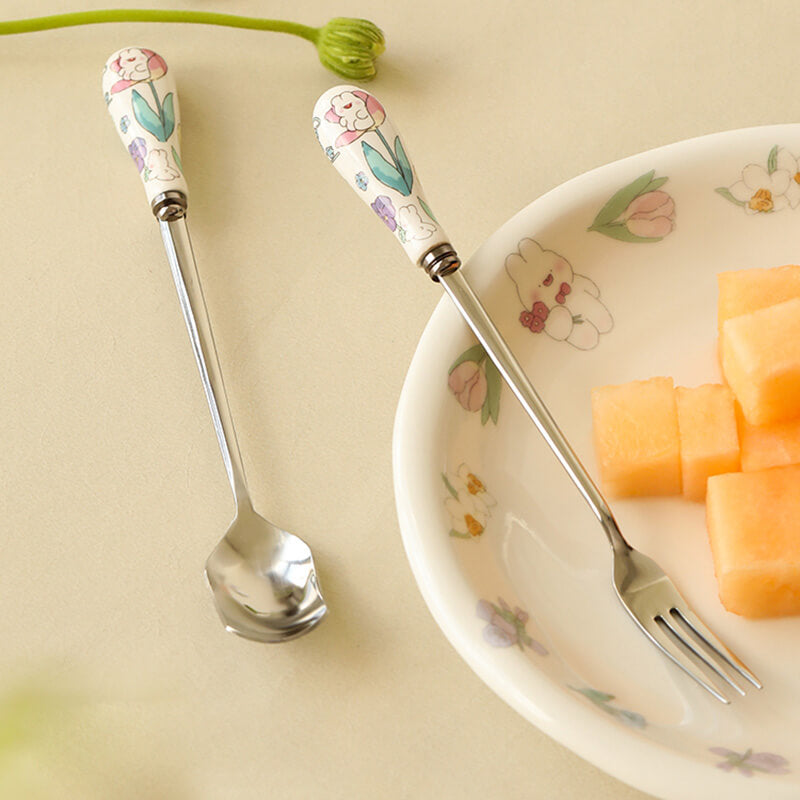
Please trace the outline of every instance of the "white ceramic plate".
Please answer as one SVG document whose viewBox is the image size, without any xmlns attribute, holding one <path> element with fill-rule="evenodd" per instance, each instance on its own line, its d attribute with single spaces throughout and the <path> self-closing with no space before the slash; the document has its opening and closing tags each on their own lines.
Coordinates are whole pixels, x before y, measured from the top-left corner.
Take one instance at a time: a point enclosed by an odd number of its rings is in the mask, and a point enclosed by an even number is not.
<svg viewBox="0 0 800 800">
<path fill-rule="evenodd" d="M 439 625 L 463 658 L 494 691 L 538 727 L 605 771 L 655 796 L 674 799 L 800 798 L 800 726 L 796 706 L 800 691 L 800 618 L 751 622 L 726 612 L 719 602 L 701 506 L 678 498 L 617 501 L 613 509 L 630 543 L 654 557 L 673 578 L 692 606 L 765 682 L 765 689 L 723 707 L 656 652 L 629 620 L 610 588 L 610 552 L 601 529 L 511 394 L 471 348 L 475 341 L 445 297 L 424 332 L 401 395 L 394 435 L 395 490 L 405 548 L 423 596 Z M 800 249 L 800 124 L 728 132 L 686 141 L 619 161 L 576 178 L 532 203 L 489 238 L 464 269 L 578 454 L 596 476 L 591 439 L 590 388 L 664 374 L 687 386 L 720 380 L 716 359 L 716 272 L 797 262 Z"/>
</svg>

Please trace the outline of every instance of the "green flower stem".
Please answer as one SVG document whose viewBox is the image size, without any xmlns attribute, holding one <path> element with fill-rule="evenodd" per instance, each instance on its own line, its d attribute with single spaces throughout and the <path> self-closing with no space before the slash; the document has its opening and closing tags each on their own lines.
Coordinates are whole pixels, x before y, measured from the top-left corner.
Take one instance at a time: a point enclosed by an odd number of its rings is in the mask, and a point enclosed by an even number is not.
<svg viewBox="0 0 800 800">
<path fill-rule="evenodd" d="M 244 29 L 285 33 L 302 38 L 314 44 L 321 62 L 324 66 L 342 77 L 352 80 L 370 80 L 375 74 L 375 59 L 386 49 L 383 34 L 373 23 L 363 19 L 335 18 L 319 28 L 288 21 L 257 18 L 212 12 L 151 9 L 108 9 L 52 15 L 20 20 L 0 21 L 0 35 L 19 34 L 88 24 L 134 22 L 184 23 L 216 25 Z"/>
<path fill-rule="evenodd" d="M 320 29 L 288 21 L 263 19 L 212 12 L 148 9 L 107 9 L 101 10 L 51 15 L 28 19 L 0 22 L 0 35 L 16 34 L 82 25 L 115 22 L 162 22 L 207 24 L 255 30 L 281 32 L 299 36 L 316 44 Z"/>
<path fill-rule="evenodd" d="M 156 104 L 159 117 L 161 121 L 162 125 L 166 130 L 166 122 L 164 116 L 163 108 L 152 80 L 148 81 L 148 82 Z"/>
<path fill-rule="evenodd" d="M 402 171 L 399 163 L 395 154 L 393 150 L 382 133 L 379 128 L 375 128 L 375 132 L 379 137 L 384 145 L 392 160 L 397 171 L 402 175 Z"/>
</svg>

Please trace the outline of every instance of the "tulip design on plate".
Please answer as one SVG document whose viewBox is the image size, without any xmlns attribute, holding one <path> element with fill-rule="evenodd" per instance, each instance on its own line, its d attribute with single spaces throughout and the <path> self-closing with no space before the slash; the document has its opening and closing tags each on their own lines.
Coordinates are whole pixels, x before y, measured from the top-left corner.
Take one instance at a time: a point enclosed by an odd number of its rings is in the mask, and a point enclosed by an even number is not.
<svg viewBox="0 0 800 800">
<path fill-rule="evenodd" d="M 497 425 L 502 381 L 501 375 L 481 344 L 476 344 L 462 353 L 450 367 L 448 375 L 448 387 L 463 408 L 470 412 L 481 411 L 481 423 L 485 425 L 490 418 Z"/>
<path fill-rule="evenodd" d="M 767 752 L 755 752 L 751 749 L 747 749 L 743 754 L 721 747 L 711 747 L 709 751 L 726 759 L 717 764 L 718 769 L 728 772 L 737 771 L 748 778 L 757 773 L 782 774 L 788 774 L 792 771 L 788 767 L 789 761 L 782 756 Z"/>
<path fill-rule="evenodd" d="M 132 109 L 135 117 L 141 126 L 161 142 L 167 142 L 175 128 L 174 98 L 172 91 L 161 100 L 154 82 L 167 73 L 167 66 L 163 58 L 151 50 L 138 48 L 130 48 L 120 51 L 119 57 L 110 64 L 110 68 L 121 77 L 109 88 L 112 96 L 136 86 L 146 84 L 149 88 L 155 108 L 152 107 L 137 89 L 132 89 Z"/>
<path fill-rule="evenodd" d="M 325 114 L 325 120 L 341 126 L 344 130 L 333 143 L 339 148 L 349 145 L 361 139 L 366 134 L 374 131 L 382 144 L 388 158 L 366 141 L 361 141 L 361 147 L 369 169 L 378 181 L 405 196 L 411 195 L 414 181 L 412 168 L 399 137 L 395 137 L 393 146 L 387 141 L 380 128 L 386 118 L 385 110 L 375 97 L 362 90 L 351 91 L 347 90 L 332 98 L 330 107 Z"/>
<path fill-rule="evenodd" d="M 655 171 L 651 170 L 616 192 L 606 203 L 598 213 L 588 230 L 597 232 L 620 241 L 638 243 L 658 242 L 675 229 L 675 205 L 672 197 L 660 188 L 668 181 L 666 177 L 654 178 Z"/>
<path fill-rule="evenodd" d="M 534 639 L 527 633 L 526 626 L 529 619 L 529 614 L 518 606 L 512 609 L 502 597 L 498 597 L 498 604 L 483 599 L 479 600 L 476 610 L 477 615 L 488 623 L 483 630 L 483 637 L 491 646 L 503 648 L 515 645 L 522 651 L 527 647 L 542 656 L 547 655 L 548 651 L 540 642 Z"/>
<path fill-rule="evenodd" d="M 442 478 L 449 495 L 444 502 L 451 518 L 450 535 L 457 538 L 471 539 L 480 537 L 485 530 L 490 514 L 490 508 L 496 505 L 496 501 L 487 490 L 482 480 L 475 475 L 466 464 L 461 464 L 455 474 L 442 474 Z"/>
<path fill-rule="evenodd" d="M 742 171 L 740 180 L 728 187 L 719 187 L 715 191 L 730 202 L 743 208 L 746 213 L 751 215 L 776 212 L 788 208 L 796 208 L 800 203 L 800 171 L 797 158 L 788 150 L 775 145 L 770 151 L 764 166 L 753 163 L 747 165 Z"/>
</svg>

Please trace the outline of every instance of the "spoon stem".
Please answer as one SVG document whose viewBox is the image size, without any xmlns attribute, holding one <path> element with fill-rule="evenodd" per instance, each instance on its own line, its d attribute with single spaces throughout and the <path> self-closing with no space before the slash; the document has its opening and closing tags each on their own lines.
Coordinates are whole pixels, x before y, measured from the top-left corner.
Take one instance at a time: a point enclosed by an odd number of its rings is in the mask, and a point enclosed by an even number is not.
<svg viewBox="0 0 800 800">
<path fill-rule="evenodd" d="M 207 399 L 226 470 L 238 511 L 251 507 L 241 456 L 206 305 L 193 252 L 185 217 L 159 221 L 161 233 L 194 353 Z"/>
</svg>

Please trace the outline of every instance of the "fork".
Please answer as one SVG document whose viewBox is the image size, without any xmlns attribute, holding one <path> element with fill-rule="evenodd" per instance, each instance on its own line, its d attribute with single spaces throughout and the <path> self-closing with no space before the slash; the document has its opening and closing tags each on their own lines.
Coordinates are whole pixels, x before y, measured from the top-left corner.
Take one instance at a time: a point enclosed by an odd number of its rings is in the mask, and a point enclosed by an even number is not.
<svg viewBox="0 0 800 800">
<path fill-rule="evenodd" d="M 329 160 L 400 241 L 411 260 L 423 268 L 432 280 L 441 284 L 591 509 L 605 533 L 613 551 L 613 584 L 616 595 L 639 629 L 657 649 L 720 702 L 731 703 L 720 682 L 740 695 L 745 695 L 744 682 L 760 690 L 763 686 L 753 672 L 714 635 L 690 608 L 666 573 L 652 559 L 633 548 L 624 538 L 606 500 L 578 458 L 460 269 L 461 261 L 429 207 L 405 149 L 382 104 L 371 94 L 355 86 L 337 86 L 324 93 L 315 104 L 313 119 L 315 135 Z"/>
</svg>

